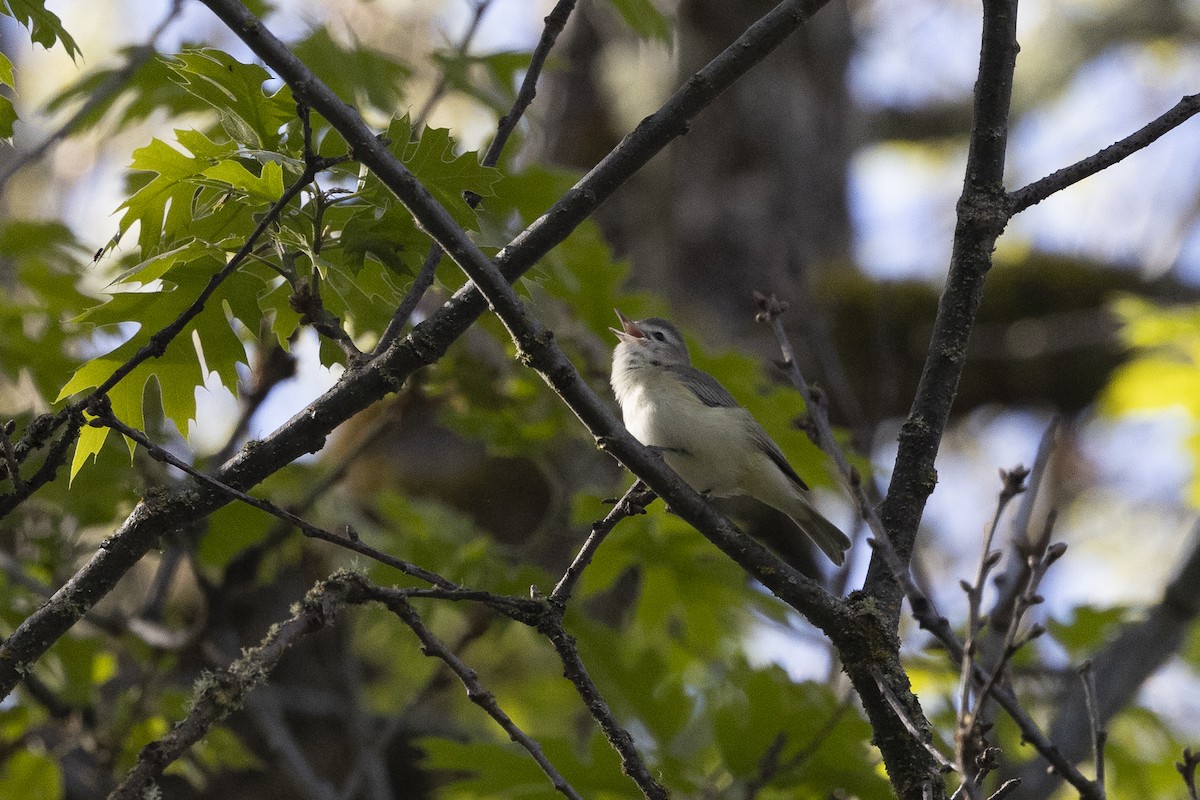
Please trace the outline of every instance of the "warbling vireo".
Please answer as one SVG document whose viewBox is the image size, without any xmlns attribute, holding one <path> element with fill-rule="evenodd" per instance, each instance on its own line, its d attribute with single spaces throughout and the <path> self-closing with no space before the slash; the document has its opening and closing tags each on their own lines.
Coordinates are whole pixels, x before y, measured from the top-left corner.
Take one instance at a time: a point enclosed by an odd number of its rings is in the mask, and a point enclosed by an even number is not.
<svg viewBox="0 0 1200 800">
<path fill-rule="evenodd" d="M 743 408 L 716 379 L 692 366 L 686 345 L 677 327 L 658 317 L 633 322 L 617 310 L 622 329 L 611 329 L 620 340 L 614 351 L 611 384 L 623 414 L 625 426 L 642 444 L 658 449 L 669 466 L 696 491 L 715 498 L 747 494 L 788 515 L 836 565 L 841 565 L 850 542 L 846 535 L 814 509 L 807 498 L 808 487 L 795 472 L 780 449 L 747 409 Z"/>
</svg>

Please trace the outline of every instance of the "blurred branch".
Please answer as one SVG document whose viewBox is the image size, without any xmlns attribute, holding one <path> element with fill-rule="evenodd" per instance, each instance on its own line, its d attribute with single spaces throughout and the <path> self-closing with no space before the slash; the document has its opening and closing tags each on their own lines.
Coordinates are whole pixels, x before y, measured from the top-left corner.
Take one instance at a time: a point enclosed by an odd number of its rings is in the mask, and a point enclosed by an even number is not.
<svg viewBox="0 0 1200 800">
<path fill-rule="evenodd" d="M 203 676 L 197 683 L 197 689 L 190 712 L 167 735 L 141 748 L 135 764 L 122 782 L 109 796 L 109 800 L 141 800 L 150 786 L 159 780 L 164 770 L 207 734 L 210 729 L 242 706 L 248 693 L 264 681 L 283 655 L 300 637 L 329 625 L 345 604 L 360 601 L 361 585 L 351 574 L 341 572 L 314 586 L 288 619 L 272 627 L 260 645 L 247 651 L 224 671 Z"/>
<path fill-rule="evenodd" d="M 456 54 L 460 58 L 466 54 L 477 32 L 483 17 L 491 4 L 492 0 L 473 0 L 471 17 L 466 28 L 455 49 Z M 435 106 L 444 95 L 449 86 L 446 74 L 444 70 L 427 98 L 413 118 L 413 130 L 419 130 L 425 127 L 429 116 Z"/>
<path fill-rule="evenodd" d="M 1090 156 L 1009 194 L 1011 205 L 1010 215 L 1014 215 L 1044 200 L 1053 194 L 1079 182 L 1123 160 L 1134 153 L 1147 147 L 1162 136 L 1181 125 L 1200 112 L 1200 93 L 1183 98 L 1172 108 L 1131 135 Z"/>
<path fill-rule="evenodd" d="M 269 689 L 256 692 L 245 698 L 244 708 L 265 741 L 268 749 L 285 765 L 274 774 L 284 774 L 304 800 L 337 800 L 331 785 L 319 777 L 290 730 L 279 701 Z"/>
<path fill-rule="evenodd" d="M 1139 620 L 1124 625 L 1103 648 L 1090 659 L 1095 673 L 1097 716 L 1102 726 L 1130 703 L 1144 682 L 1181 649 L 1200 612 L 1200 522 L 1192 529 L 1190 550 L 1175 576 L 1163 593 L 1162 599 Z M 1083 688 L 1077 678 L 1065 676 L 1058 712 L 1050 726 L 1050 735 L 1061 747 L 1064 757 L 1074 762 L 1084 760 L 1092 746 L 1093 735 Z M 1025 788 L 1034 796 L 1043 796 L 1052 791 L 1057 779 L 1034 766 L 1027 766 L 1019 773 Z"/>
<path fill-rule="evenodd" d="M 1182 776 L 1188 791 L 1189 796 L 1191 800 L 1200 800 L 1200 795 L 1198 795 L 1195 775 L 1197 767 L 1200 766 L 1200 753 L 1193 754 L 1190 749 L 1185 748 L 1183 752 L 1183 762 L 1176 762 L 1176 768 Z"/>
<path fill-rule="evenodd" d="M 848 695 L 838 706 L 830 717 L 805 745 L 789 758 L 781 761 L 780 756 L 786 743 L 786 736 L 781 732 L 764 753 L 759 763 L 759 770 L 747 781 L 744 800 L 753 800 L 776 776 L 795 769 L 812 757 L 831 736 L 851 706 L 851 700 Z"/>
<path fill-rule="evenodd" d="M 1085 661 L 1079 669 L 1079 675 L 1086 703 L 1093 750 L 1093 759 L 1095 767 L 1095 783 L 1098 789 L 1099 800 L 1105 800 L 1105 769 L 1104 752 L 1107 735 L 1099 716 L 1096 689 L 1095 675 L 1090 661 Z"/>
<path fill-rule="evenodd" d="M 178 17 L 183 5 L 183 0 L 171 0 L 168 12 L 147 38 L 146 42 L 130 49 L 124 65 L 111 74 L 90 93 L 87 99 L 74 114 L 48 135 L 35 147 L 17 154 L 0 172 L 0 191 L 15 174 L 29 165 L 42 159 L 54 145 L 74 132 L 79 125 L 95 111 L 126 88 L 127 83 L 139 69 L 157 55 L 157 43 L 168 26 Z"/>
</svg>

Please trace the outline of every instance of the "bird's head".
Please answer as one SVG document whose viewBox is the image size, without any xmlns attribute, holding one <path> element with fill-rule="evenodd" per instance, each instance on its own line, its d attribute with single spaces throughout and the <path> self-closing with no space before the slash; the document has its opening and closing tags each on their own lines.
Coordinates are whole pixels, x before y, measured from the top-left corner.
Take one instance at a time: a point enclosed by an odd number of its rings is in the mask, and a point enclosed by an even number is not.
<svg viewBox="0 0 1200 800">
<path fill-rule="evenodd" d="M 647 362 L 660 366 L 683 366 L 690 365 L 690 357 L 684 340 L 678 329 L 666 320 L 655 317 L 633 322 L 617 309 L 616 313 L 621 323 L 622 329 L 610 328 L 620 341 L 617 347 L 617 353 L 636 363 Z"/>
</svg>

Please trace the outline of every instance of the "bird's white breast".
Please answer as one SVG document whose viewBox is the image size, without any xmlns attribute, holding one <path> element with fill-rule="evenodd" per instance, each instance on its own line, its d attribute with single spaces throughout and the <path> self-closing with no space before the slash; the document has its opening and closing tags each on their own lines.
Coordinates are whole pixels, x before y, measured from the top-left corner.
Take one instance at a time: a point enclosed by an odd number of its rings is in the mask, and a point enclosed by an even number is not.
<svg viewBox="0 0 1200 800">
<path fill-rule="evenodd" d="M 622 364 L 619 359 L 613 374 L 614 392 L 622 409 L 625 425 L 632 435 L 645 445 L 662 448 L 664 460 L 694 489 L 718 496 L 726 496 L 739 493 L 746 469 L 752 459 L 762 457 L 750 445 L 752 440 L 745 430 L 746 423 L 754 424 L 745 410 L 739 407 L 708 407 L 685 385 L 679 376 L 660 367 Z"/>
</svg>

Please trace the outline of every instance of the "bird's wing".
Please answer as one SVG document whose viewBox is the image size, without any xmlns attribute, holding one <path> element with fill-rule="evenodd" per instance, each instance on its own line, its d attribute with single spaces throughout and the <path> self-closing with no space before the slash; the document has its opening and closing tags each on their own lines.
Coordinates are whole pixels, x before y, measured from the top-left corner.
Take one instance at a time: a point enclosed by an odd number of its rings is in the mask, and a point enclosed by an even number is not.
<svg viewBox="0 0 1200 800">
<path fill-rule="evenodd" d="M 702 402 L 709 407 L 737 408 L 741 406 L 733 397 L 715 378 L 700 370 L 690 366 L 671 367 L 678 374 L 686 387 Z M 770 437 L 757 421 L 749 417 L 754 429 L 753 433 L 756 445 L 770 458 L 775 462 L 783 473 L 798 486 L 804 490 L 809 488 L 793 469 L 779 447 Z M 748 417 L 750 412 L 744 412 Z"/>
<path fill-rule="evenodd" d="M 762 427 L 756 423 L 754 435 L 756 443 L 761 450 L 773 460 L 783 473 L 799 487 L 805 490 L 809 489 L 808 485 L 802 480 L 789 463 L 779 447 L 770 437 Z"/>
<path fill-rule="evenodd" d="M 685 386 L 707 407 L 726 407 L 735 408 L 739 406 L 736 400 L 715 378 L 700 370 L 690 366 L 679 366 L 668 368 L 677 373 Z"/>
</svg>

